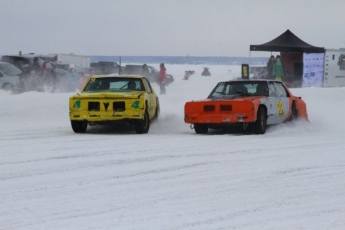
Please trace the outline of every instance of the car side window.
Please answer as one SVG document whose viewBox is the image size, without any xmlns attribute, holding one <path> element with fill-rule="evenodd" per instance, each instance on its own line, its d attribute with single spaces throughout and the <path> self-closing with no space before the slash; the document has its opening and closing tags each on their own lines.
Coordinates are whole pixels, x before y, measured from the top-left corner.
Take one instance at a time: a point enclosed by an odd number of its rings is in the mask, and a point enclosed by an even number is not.
<svg viewBox="0 0 345 230">
<path fill-rule="evenodd" d="M 274 82 L 269 82 L 269 96 L 272 97 L 276 97 L 278 96 L 276 87 L 275 86 Z"/>
<path fill-rule="evenodd" d="M 278 96 L 283 97 L 289 97 L 289 96 L 286 89 L 281 82 L 275 82 L 275 85 L 277 89 Z"/>
<path fill-rule="evenodd" d="M 218 83 L 218 84 L 213 90 L 209 96 L 209 98 L 218 97 L 219 97 L 225 94 L 225 93 L 229 93 L 230 86 L 228 85 L 230 84 L 225 85 L 222 81 L 222 83 Z"/>
<path fill-rule="evenodd" d="M 14 65 L 16 66 L 22 70 L 23 65 L 27 64 L 31 64 L 29 63 L 28 63 L 23 60 L 16 60 Z"/>
<path fill-rule="evenodd" d="M 143 81 L 145 88 L 148 93 L 152 93 L 152 90 L 150 85 L 147 80 L 148 79 L 143 79 Z"/>
</svg>

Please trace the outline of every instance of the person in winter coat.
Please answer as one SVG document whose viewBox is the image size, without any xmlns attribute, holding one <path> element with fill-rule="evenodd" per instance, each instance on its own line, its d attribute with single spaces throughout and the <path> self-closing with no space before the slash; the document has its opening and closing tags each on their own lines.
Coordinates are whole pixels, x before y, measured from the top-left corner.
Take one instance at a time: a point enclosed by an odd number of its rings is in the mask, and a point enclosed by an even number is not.
<svg viewBox="0 0 345 230">
<path fill-rule="evenodd" d="M 84 72 L 82 70 L 82 72 L 78 74 L 78 89 L 81 90 L 82 90 L 83 86 L 84 86 L 85 82 L 87 79 L 87 77 L 86 77 Z"/>
<path fill-rule="evenodd" d="M 143 64 L 141 67 L 140 72 L 139 70 L 139 74 L 148 78 L 149 76 L 149 70 L 147 64 Z"/>
<path fill-rule="evenodd" d="M 39 61 L 38 57 L 34 57 L 33 62 L 31 65 L 31 67 L 30 67 L 33 72 L 34 70 L 34 72 L 36 76 L 40 76 L 42 73 L 42 69 L 39 63 Z"/>
<path fill-rule="evenodd" d="M 76 91 L 74 90 L 78 89 L 77 80 L 76 68 L 74 64 L 70 64 L 69 67 L 69 69 L 67 77 L 67 87 L 69 91 Z"/>
<path fill-rule="evenodd" d="M 275 62 L 275 58 L 272 54 L 271 56 L 267 63 L 267 78 L 269 79 L 273 79 L 273 70 Z"/>
<path fill-rule="evenodd" d="M 32 80 L 33 73 L 32 73 L 30 65 L 26 64 L 25 63 L 22 67 L 22 74 L 20 76 L 20 88 L 25 92 L 30 90 L 31 78 Z"/>
<path fill-rule="evenodd" d="M 58 83 L 58 79 L 56 70 L 56 66 L 55 64 L 51 64 L 51 70 L 50 74 L 51 80 L 50 79 L 51 88 L 51 92 L 56 92 Z"/>
<path fill-rule="evenodd" d="M 273 75 L 275 78 L 275 80 L 282 81 L 282 80 L 284 76 L 284 68 L 283 63 L 282 63 L 279 55 L 276 56 L 276 61 L 273 68 Z"/>
<path fill-rule="evenodd" d="M 166 69 L 163 62 L 162 64 L 161 62 L 160 66 L 160 70 L 158 78 L 158 83 L 160 87 L 160 94 L 164 94 L 166 93 L 165 84 L 167 78 L 166 75 Z"/>
</svg>

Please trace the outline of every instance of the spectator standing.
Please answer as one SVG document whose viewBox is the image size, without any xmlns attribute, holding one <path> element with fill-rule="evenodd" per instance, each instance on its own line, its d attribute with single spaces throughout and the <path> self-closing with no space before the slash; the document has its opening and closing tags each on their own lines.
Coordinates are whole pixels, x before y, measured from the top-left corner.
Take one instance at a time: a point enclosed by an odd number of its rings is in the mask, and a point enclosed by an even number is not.
<svg viewBox="0 0 345 230">
<path fill-rule="evenodd" d="M 78 88 L 77 83 L 76 68 L 74 64 L 70 64 L 69 67 L 69 69 L 67 77 L 67 87 L 69 91 L 74 91 Z"/>
<path fill-rule="evenodd" d="M 143 64 L 140 70 L 140 73 L 139 74 L 148 78 L 149 76 L 149 72 L 148 68 L 146 64 Z"/>
<path fill-rule="evenodd" d="M 275 62 L 275 58 L 272 54 L 271 56 L 267 63 L 267 78 L 269 79 L 273 79 L 273 70 Z"/>
<path fill-rule="evenodd" d="M 42 71 L 41 66 L 40 66 L 38 57 L 34 57 L 33 62 L 30 68 L 30 69 L 35 72 L 33 73 L 37 76 L 41 75 Z"/>
<path fill-rule="evenodd" d="M 162 64 L 161 62 L 160 66 L 160 70 L 158 78 L 158 83 L 160 87 L 160 94 L 166 94 L 165 84 L 166 78 L 167 80 L 166 73 L 166 69 L 163 62 Z"/>
<path fill-rule="evenodd" d="M 284 76 L 284 69 L 283 62 L 282 64 L 279 54 L 278 56 L 277 54 L 276 59 L 273 70 L 273 74 L 275 78 L 275 80 L 282 81 L 282 80 Z"/>
<path fill-rule="evenodd" d="M 29 91 L 30 87 L 31 80 L 32 76 L 31 68 L 30 65 L 26 64 L 25 63 L 22 67 L 22 74 L 20 76 L 20 86 L 21 88 L 24 92 Z"/>
<path fill-rule="evenodd" d="M 57 88 L 58 82 L 57 74 L 55 70 L 56 70 L 56 66 L 55 64 L 51 64 L 51 66 L 50 79 L 51 77 L 50 82 L 52 89 L 51 87 L 51 92 L 56 92 Z"/>
<path fill-rule="evenodd" d="M 56 68 L 55 64 L 48 62 L 46 62 L 45 65 L 43 72 L 43 80 L 45 88 L 45 90 L 49 90 L 50 92 L 54 92 L 56 91 L 57 79 L 57 75 L 55 70 Z"/>
<path fill-rule="evenodd" d="M 78 78 L 78 86 L 79 90 L 82 90 L 83 85 L 84 87 L 85 82 L 87 79 L 87 77 L 86 77 L 84 72 L 82 71 L 83 72 L 79 73 Z"/>
<path fill-rule="evenodd" d="M 44 62 L 42 66 L 42 75 L 41 77 L 42 81 L 44 87 L 45 85 L 45 88 L 50 85 L 51 77 L 51 64 L 49 63 Z"/>
</svg>

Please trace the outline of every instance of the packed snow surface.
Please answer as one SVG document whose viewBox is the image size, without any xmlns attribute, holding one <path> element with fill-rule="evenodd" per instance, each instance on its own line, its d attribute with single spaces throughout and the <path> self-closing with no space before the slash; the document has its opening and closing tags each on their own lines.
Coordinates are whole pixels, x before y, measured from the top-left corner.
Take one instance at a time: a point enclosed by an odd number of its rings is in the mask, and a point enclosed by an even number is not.
<svg viewBox="0 0 345 230">
<path fill-rule="evenodd" d="M 245 230 L 289 230 L 293 229 L 328 230 L 345 230 L 345 88 L 308 88 L 290 89 L 293 93 L 306 101 L 310 122 L 299 122 L 270 127 L 265 135 L 228 134 L 214 132 L 206 135 L 198 135 L 183 121 L 185 101 L 205 98 L 219 81 L 234 79 L 240 76 L 240 66 L 210 65 L 211 77 L 201 77 L 202 65 L 166 65 L 167 72 L 174 76 L 175 82 L 167 87 L 167 94 L 160 96 L 161 112 L 159 120 L 152 125 L 148 134 L 138 135 L 133 130 L 99 129 L 91 128 L 84 134 L 75 134 L 71 129 L 68 114 L 68 99 L 75 93 L 50 93 L 30 92 L 13 95 L 0 90 L 0 229 L 69 230 L 103 229 L 136 230 L 222 230 L 236 229 Z M 195 70 L 189 80 L 182 80 L 185 70 Z M 154 89 L 159 93 L 159 85 L 153 84 Z"/>
</svg>

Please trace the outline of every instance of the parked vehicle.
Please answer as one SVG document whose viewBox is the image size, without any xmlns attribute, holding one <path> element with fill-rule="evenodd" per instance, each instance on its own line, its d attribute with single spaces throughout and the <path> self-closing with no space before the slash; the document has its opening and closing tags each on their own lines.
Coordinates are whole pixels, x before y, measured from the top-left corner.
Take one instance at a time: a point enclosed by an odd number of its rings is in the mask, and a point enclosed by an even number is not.
<svg viewBox="0 0 345 230">
<path fill-rule="evenodd" d="M 152 83 L 157 83 L 159 74 L 159 72 L 155 67 L 151 66 L 147 66 L 147 72 L 143 74 L 142 67 L 144 65 L 140 65 L 130 64 L 131 65 L 126 65 L 124 69 L 123 74 L 139 75 L 143 75 L 144 76 Z M 174 81 L 174 79 L 172 75 L 170 74 L 166 74 L 167 78 L 166 83 L 166 85 L 168 85 Z"/>
<path fill-rule="evenodd" d="M 208 67 L 204 67 L 204 69 L 201 75 L 204 76 L 211 76 L 211 74 Z"/>
<path fill-rule="evenodd" d="M 94 62 L 90 64 L 90 67 L 94 68 L 97 73 L 102 74 L 119 74 L 123 72 L 124 68 L 125 67 L 120 66 L 117 62 L 107 61 L 97 61 L 99 62 Z"/>
<path fill-rule="evenodd" d="M 39 61 L 39 64 L 42 66 L 45 61 L 54 61 L 53 57 L 51 57 L 47 55 L 43 55 L 30 53 L 30 54 L 11 55 L 5 55 L 1 57 L 1 61 L 4 62 L 10 63 L 14 65 L 21 70 L 22 70 L 23 66 L 26 65 L 32 65 L 33 63 L 34 58 L 37 57 Z"/>
<path fill-rule="evenodd" d="M 183 80 L 188 80 L 191 75 L 195 74 L 195 71 L 190 70 L 186 70 L 188 71 L 185 71 L 185 74 Z"/>
<path fill-rule="evenodd" d="M 86 67 L 86 68 L 90 67 L 90 56 L 81 55 L 77 55 L 70 53 L 72 54 L 50 54 L 48 55 L 54 57 L 54 60 L 59 63 L 64 63 L 73 64 L 76 66 L 82 67 Z"/>
<path fill-rule="evenodd" d="M 22 71 L 20 69 L 13 65 L 9 63 L 5 62 L 0 62 L 0 89 L 6 90 L 8 91 L 12 91 L 16 90 L 19 86 L 20 82 L 20 76 L 22 73 Z"/>
</svg>

